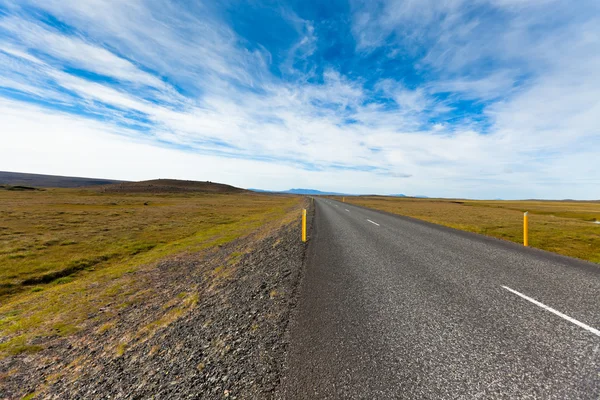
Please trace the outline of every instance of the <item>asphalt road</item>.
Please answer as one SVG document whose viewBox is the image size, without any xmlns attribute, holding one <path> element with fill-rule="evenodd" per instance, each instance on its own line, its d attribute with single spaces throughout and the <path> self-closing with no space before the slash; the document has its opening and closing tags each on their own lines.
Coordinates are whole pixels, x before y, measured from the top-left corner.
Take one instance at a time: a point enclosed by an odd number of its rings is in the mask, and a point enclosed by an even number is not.
<svg viewBox="0 0 600 400">
<path fill-rule="evenodd" d="M 570 398 L 600 399 L 600 266 L 498 240 L 325 199 L 317 199 L 305 274 L 300 290 L 298 306 L 290 328 L 290 349 L 287 368 L 282 385 L 282 397 L 286 399 L 374 399 L 407 398 L 413 399 Z"/>
</svg>

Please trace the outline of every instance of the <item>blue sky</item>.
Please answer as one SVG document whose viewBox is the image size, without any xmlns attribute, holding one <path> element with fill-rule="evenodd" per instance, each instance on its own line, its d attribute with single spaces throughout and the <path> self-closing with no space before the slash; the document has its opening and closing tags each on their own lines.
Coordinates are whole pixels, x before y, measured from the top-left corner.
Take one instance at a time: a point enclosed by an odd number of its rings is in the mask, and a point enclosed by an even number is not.
<svg viewBox="0 0 600 400">
<path fill-rule="evenodd" d="M 412 195 L 483 198 L 600 198 L 600 2 L 593 0 L 475 0 L 287 1 L 85 0 L 0 0 L 0 170 L 140 180 L 161 177 L 219 181 L 239 186 L 278 190 L 297 187 L 355 193 L 404 193 Z"/>
</svg>

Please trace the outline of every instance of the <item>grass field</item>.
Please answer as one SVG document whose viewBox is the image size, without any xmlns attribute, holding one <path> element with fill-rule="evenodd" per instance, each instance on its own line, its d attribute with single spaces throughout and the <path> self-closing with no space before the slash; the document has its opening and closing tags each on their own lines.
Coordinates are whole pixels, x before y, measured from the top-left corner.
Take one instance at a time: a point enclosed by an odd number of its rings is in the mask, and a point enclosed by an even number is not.
<svg viewBox="0 0 600 400">
<path fill-rule="evenodd" d="M 515 242 L 522 243 L 523 237 L 523 211 L 529 211 L 529 245 L 538 248 L 569 256 L 600 263 L 600 223 L 600 202 L 548 201 L 486 201 L 398 198 L 371 196 L 345 197 L 346 202 L 416 218 L 459 229 L 491 236 Z"/>
<path fill-rule="evenodd" d="M 281 219 L 300 203 L 301 198 L 271 196 L 248 193 L 230 194 L 108 194 L 90 190 L 70 189 L 51 189 L 42 191 L 0 191 L 0 356 L 36 351 L 45 337 L 64 336 L 77 331 L 84 320 L 109 303 L 114 305 L 136 296 L 148 295 L 149 291 L 139 287 L 132 273 L 164 257 L 181 252 L 195 252 L 232 241 L 251 232 L 266 223 Z"/>
</svg>

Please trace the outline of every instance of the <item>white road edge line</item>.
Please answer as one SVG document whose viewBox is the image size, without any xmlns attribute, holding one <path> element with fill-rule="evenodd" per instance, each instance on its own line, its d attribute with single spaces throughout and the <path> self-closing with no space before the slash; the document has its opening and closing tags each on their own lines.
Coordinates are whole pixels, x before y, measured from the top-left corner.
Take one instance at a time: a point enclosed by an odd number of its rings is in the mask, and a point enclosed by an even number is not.
<svg viewBox="0 0 600 400">
<path fill-rule="evenodd" d="M 600 331 L 581 322 L 574 319 L 552 308 L 547 306 L 540 302 L 536 300 L 518 292 L 506 286 L 501 287 L 523 298 L 544 309 L 555 314 L 568 321 L 600 337 Z"/>
<path fill-rule="evenodd" d="M 373 221 L 372 221 L 369 219 L 367 219 L 367 221 L 377 226 L 379 226 L 381 225 L 377 223 Z"/>
</svg>

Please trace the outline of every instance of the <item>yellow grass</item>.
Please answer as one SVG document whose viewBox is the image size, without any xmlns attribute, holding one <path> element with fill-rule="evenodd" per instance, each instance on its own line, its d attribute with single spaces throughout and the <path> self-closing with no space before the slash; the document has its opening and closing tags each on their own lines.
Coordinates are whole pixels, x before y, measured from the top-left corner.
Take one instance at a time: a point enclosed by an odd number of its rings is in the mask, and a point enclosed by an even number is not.
<svg viewBox="0 0 600 400">
<path fill-rule="evenodd" d="M 271 196 L 246 193 L 238 194 L 107 194 L 87 190 L 51 189 L 32 192 L 0 191 L 0 356 L 38 351 L 46 337 L 67 336 L 81 328 L 88 318 L 106 305 L 126 307 L 151 295 L 151 288 L 140 287 L 133 273 L 169 255 L 181 252 L 195 252 L 226 243 L 249 233 L 266 223 L 282 219 L 302 198 Z M 111 328 L 110 322 L 97 328 L 100 333 Z M 184 304 L 195 304 L 192 297 L 186 296 Z"/>
<path fill-rule="evenodd" d="M 523 211 L 529 211 L 529 246 L 569 256 L 600 263 L 600 224 L 594 223 L 600 220 L 600 202 L 548 201 L 483 201 L 432 199 L 398 198 L 371 196 L 360 197 L 346 197 L 346 202 L 416 218 L 463 230 L 487 235 L 515 242 L 522 243 L 523 237 Z"/>
</svg>

